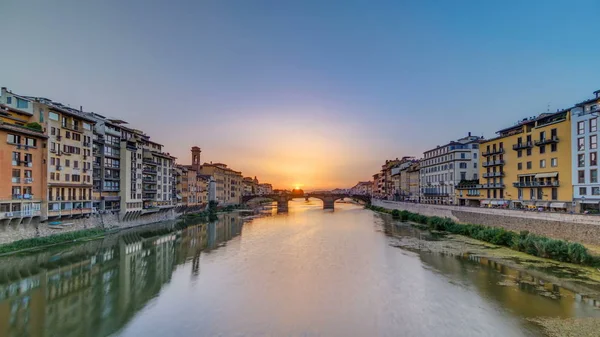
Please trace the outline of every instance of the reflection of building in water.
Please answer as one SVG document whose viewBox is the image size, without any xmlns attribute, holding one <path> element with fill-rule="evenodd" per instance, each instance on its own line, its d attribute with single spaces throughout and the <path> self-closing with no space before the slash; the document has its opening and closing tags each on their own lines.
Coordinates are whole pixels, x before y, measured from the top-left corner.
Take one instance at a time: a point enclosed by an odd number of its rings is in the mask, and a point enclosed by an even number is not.
<svg viewBox="0 0 600 337">
<path fill-rule="evenodd" d="M 110 236 L 105 239 L 67 248 L 59 253 L 43 252 L 35 255 L 4 257 L 0 263 L 0 336 L 107 336 L 119 330 L 141 309 L 160 292 L 163 285 L 169 282 L 175 266 L 192 258 L 192 273 L 196 276 L 199 272 L 200 251 L 215 247 L 241 233 L 242 221 L 237 213 L 223 214 L 218 222 L 208 225 L 194 225 L 175 233 L 164 230 L 152 231 L 134 231 Z M 208 244 L 212 232 L 212 244 Z"/>
<path fill-rule="evenodd" d="M 106 336 L 118 330 L 139 310 L 160 291 L 162 285 L 169 282 L 174 265 L 174 244 L 176 236 L 171 233 L 163 236 L 152 237 L 144 239 L 138 235 L 130 234 L 122 236 L 117 244 L 108 248 L 102 248 L 92 253 L 51 257 L 46 261 L 30 268 L 34 273 L 22 270 L 2 270 L 4 266 L 0 267 L 0 318 L 0 336 Z"/>
</svg>

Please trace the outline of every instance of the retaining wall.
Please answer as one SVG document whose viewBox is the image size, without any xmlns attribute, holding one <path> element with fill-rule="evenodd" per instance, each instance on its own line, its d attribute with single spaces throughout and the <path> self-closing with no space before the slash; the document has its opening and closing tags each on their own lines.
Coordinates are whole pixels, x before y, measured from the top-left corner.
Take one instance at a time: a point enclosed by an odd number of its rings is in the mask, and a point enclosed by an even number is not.
<svg viewBox="0 0 600 337">
<path fill-rule="evenodd" d="M 479 224 L 489 226 L 499 227 L 518 232 L 525 230 L 535 234 L 561 239 L 595 245 L 600 245 L 600 216 L 563 213 L 552 213 L 497 209 L 421 204 L 373 200 L 372 205 L 393 209 L 405 210 L 429 216 L 448 217 L 458 222 L 463 223 Z"/>
<path fill-rule="evenodd" d="M 36 223 L 32 222 L 26 225 L 22 224 L 15 227 L 8 225 L 0 229 L 0 244 L 8 243 L 19 240 L 31 238 L 40 237 L 80 230 L 96 228 L 110 229 L 119 228 L 127 228 L 150 224 L 156 222 L 172 220 L 176 219 L 179 214 L 173 210 L 169 210 L 166 212 L 156 213 L 141 216 L 135 220 L 127 221 L 121 221 L 118 214 L 99 214 L 93 215 L 88 218 L 72 219 L 61 219 L 65 223 L 70 223 L 71 225 L 61 228 L 57 226 L 48 225 L 48 223 Z"/>
</svg>

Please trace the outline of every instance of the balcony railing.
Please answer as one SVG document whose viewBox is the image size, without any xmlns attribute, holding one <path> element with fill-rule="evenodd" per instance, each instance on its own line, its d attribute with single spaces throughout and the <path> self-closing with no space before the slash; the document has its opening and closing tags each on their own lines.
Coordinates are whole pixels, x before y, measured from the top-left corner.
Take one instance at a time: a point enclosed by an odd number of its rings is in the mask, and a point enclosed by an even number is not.
<svg viewBox="0 0 600 337">
<path fill-rule="evenodd" d="M 23 211 L 2 212 L 0 212 L 0 219 L 14 218 L 23 217 L 27 217 L 40 216 L 42 211 L 38 210 L 21 210 Z"/>
<path fill-rule="evenodd" d="M 514 181 L 513 186 L 517 188 L 538 187 L 556 187 L 560 186 L 560 183 L 557 179 L 556 181 L 548 182 L 528 181 L 519 182 L 515 182 Z"/>
<path fill-rule="evenodd" d="M 63 124 L 62 127 L 73 131 L 79 132 L 83 132 L 82 127 L 80 125 L 76 125 L 72 123 L 65 123 L 67 124 Z"/>
<path fill-rule="evenodd" d="M 480 195 L 479 191 L 469 191 L 465 194 L 468 196 L 480 196 L 481 194 Z"/>
<path fill-rule="evenodd" d="M 157 165 L 159 164 L 150 158 L 143 158 L 143 162 L 147 164 L 153 165 Z"/>
<path fill-rule="evenodd" d="M 152 174 L 156 175 L 157 173 L 157 171 L 152 169 L 147 168 L 143 168 L 142 172 L 145 174 Z"/>
<path fill-rule="evenodd" d="M 502 177 L 504 176 L 504 172 L 503 171 L 499 171 L 497 172 L 491 172 L 487 173 L 487 172 L 482 175 L 485 178 L 498 177 Z"/>
<path fill-rule="evenodd" d="M 557 143 L 559 142 L 559 138 L 557 136 L 553 136 L 549 138 L 544 138 L 537 141 L 535 143 L 536 146 L 540 146 L 553 143 Z"/>
<path fill-rule="evenodd" d="M 143 185 L 143 190 L 146 192 L 150 192 L 150 193 L 158 191 L 157 190 L 157 186 L 155 185 Z"/>
<path fill-rule="evenodd" d="M 482 187 L 484 189 L 494 189 L 501 188 L 499 189 L 505 188 L 505 185 L 501 183 L 493 183 L 489 184 L 483 184 Z"/>
<path fill-rule="evenodd" d="M 513 145 L 513 150 L 521 150 L 531 148 L 533 147 L 533 145 L 531 141 L 526 141 L 528 142 L 524 142 L 518 143 Z"/>
<path fill-rule="evenodd" d="M 493 155 L 502 154 L 504 153 L 504 148 L 500 148 L 496 149 L 492 149 L 488 151 L 482 153 L 482 156 L 489 156 Z"/>
<path fill-rule="evenodd" d="M 491 161 L 483 162 L 482 165 L 483 167 L 487 167 L 496 166 L 504 165 L 504 160 L 497 160 L 495 161 Z"/>
</svg>

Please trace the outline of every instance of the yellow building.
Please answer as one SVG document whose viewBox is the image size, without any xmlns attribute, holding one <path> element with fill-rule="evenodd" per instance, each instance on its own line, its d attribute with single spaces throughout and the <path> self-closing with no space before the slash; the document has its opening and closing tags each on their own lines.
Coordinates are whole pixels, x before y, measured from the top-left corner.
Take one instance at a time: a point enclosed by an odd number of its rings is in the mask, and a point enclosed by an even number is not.
<svg viewBox="0 0 600 337">
<path fill-rule="evenodd" d="M 557 210 L 565 210 L 570 207 L 573 196 L 571 176 L 571 118 L 569 109 L 553 113 L 544 113 L 535 118 L 522 120 L 514 126 L 497 131 L 498 137 L 484 141 L 480 146 L 481 154 L 479 165 L 479 181 L 461 181 L 456 191 L 459 205 L 475 205 L 520 208 L 529 208 L 540 207 Z"/>
</svg>

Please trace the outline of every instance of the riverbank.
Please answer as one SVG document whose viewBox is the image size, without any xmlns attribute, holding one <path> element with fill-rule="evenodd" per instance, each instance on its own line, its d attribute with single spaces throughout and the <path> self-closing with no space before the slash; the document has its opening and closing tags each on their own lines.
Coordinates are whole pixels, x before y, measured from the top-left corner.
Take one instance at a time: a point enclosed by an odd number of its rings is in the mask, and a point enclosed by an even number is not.
<svg viewBox="0 0 600 337">
<path fill-rule="evenodd" d="M 15 254 L 43 250 L 54 246 L 74 244 L 89 241 L 101 239 L 107 235 L 128 229 L 152 225 L 161 221 L 154 221 L 134 226 L 115 226 L 111 228 L 97 228 L 79 229 L 66 232 L 24 239 L 0 245 L 0 257 Z M 192 224 L 205 223 L 218 220 L 218 214 L 249 211 L 248 209 L 232 206 L 219 209 L 214 208 L 204 211 L 182 214 L 173 219 L 167 219 L 167 221 L 178 221 L 175 225 L 175 229 L 183 229 Z"/>
<path fill-rule="evenodd" d="M 431 230 L 428 226 L 418 223 L 407 221 L 401 222 L 398 215 L 394 220 L 390 211 L 375 209 L 384 219 L 384 224 L 389 228 L 385 231 L 395 239 L 391 242 L 392 246 L 412 251 L 439 254 L 470 260 L 480 264 L 490 266 L 502 273 L 504 278 L 496 284 L 504 287 L 527 288 L 532 292 L 550 299 L 556 300 L 564 295 L 552 288 L 555 285 L 570 291 L 582 302 L 593 303 L 594 307 L 600 300 L 600 274 L 596 268 L 537 257 L 505 247 L 478 240 L 461 235 L 441 231 Z M 600 323 L 600 318 L 587 318 L 565 319 L 554 317 L 539 317 L 528 320 L 542 327 L 547 335 L 551 337 L 576 336 L 596 336 Z M 412 228 L 408 235 L 405 228 Z"/>
</svg>

